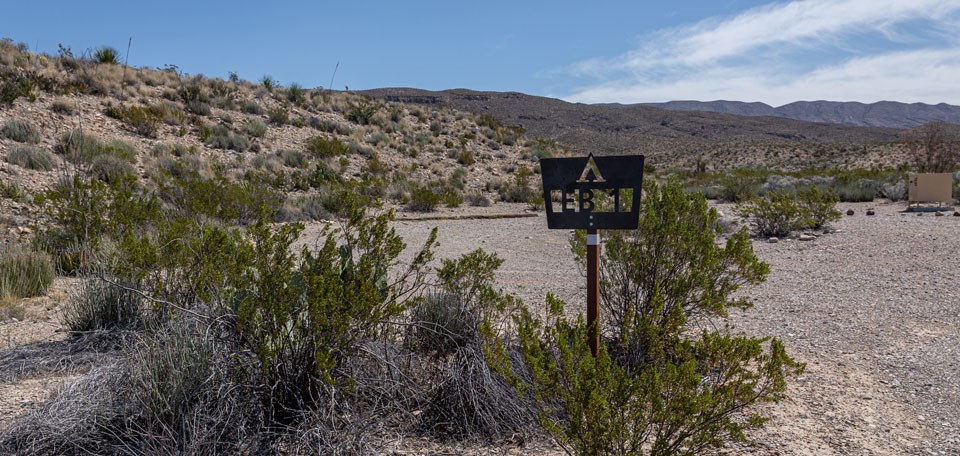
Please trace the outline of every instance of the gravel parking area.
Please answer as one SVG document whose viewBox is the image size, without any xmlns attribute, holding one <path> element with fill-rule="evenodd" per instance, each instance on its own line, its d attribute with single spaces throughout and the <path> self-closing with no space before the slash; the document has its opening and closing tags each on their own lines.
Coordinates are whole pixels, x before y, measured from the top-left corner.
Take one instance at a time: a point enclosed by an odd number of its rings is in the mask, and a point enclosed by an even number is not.
<svg viewBox="0 0 960 456">
<path fill-rule="evenodd" d="M 731 448 L 730 453 L 791 454 L 957 454 L 960 449 L 960 344 L 960 216 L 904 213 L 905 203 L 841 203 L 842 212 L 852 208 L 856 213 L 833 224 L 837 231 L 806 242 L 788 238 L 776 243 L 754 240 L 755 251 L 772 269 L 766 284 L 743 292 L 755 300 L 755 309 L 730 315 L 734 327 L 749 334 L 777 336 L 785 341 L 791 354 L 807 364 L 807 373 L 791 382 L 788 400 L 770 408 L 771 421 L 756 437 L 754 446 Z M 499 278 L 504 288 L 520 296 L 531 307 L 540 306 L 547 290 L 567 299 L 573 310 L 582 308 L 584 281 L 568 249 L 568 230 L 547 230 L 544 217 L 514 219 L 399 221 L 394 226 L 410 245 L 421 245 L 432 226 L 439 226 L 438 258 L 451 258 L 478 248 L 495 252 L 505 260 Z M 877 215 L 865 216 L 867 208 L 875 208 Z M 728 205 L 719 209 L 732 212 Z"/>
</svg>

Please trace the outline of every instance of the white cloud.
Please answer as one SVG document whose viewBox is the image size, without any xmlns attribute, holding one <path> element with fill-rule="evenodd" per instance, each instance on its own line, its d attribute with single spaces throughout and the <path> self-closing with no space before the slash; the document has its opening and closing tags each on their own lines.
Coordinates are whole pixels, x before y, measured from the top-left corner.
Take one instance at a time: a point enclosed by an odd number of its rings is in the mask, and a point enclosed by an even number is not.
<svg viewBox="0 0 960 456">
<path fill-rule="evenodd" d="M 650 36 L 642 47 L 612 59 L 593 59 L 575 64 L 573 74 L 598 80 L 564 98 L 582 102 L 639 102 L 681 99 L 762 101 L 776 105 L 798 100 L 876 101 L 883 100 L 960 104 L 960 93 L 953 87 L 960 78 L 960 41 L 956 26 L 960 0 L 941 1 L 927 0 L 846 0 L 840 1 L 812 0 L 762 6 L 729 18 L 711 18 L 690 26 L 660 31 Z"/>
</svg>

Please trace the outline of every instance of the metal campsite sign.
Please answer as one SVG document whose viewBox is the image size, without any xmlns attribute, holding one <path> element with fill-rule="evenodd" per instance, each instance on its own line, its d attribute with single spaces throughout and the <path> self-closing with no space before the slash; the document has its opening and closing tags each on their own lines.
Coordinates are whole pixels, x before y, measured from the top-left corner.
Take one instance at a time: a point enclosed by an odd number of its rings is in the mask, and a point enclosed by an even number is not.
<svg viewBox="0 0 960 456">
<path fill-rule="evenodd" d="M 540 163 L 543 182 L 544 201 L 549 229 L 587 229 L 587 322 L 589 329 L 588 342 L 592 352 L 596 357 L 599 351 L 599 301 L 600 229 L 635 229 L 638 225 L 643 173 L 644 156 L 615 156 L 595 157 L 591 154 L 585 157 L 540 159 Z"/>
<path fill-rule="evenodd" d="M 586 157 L 540 159 L 543 184 L 543 193 L 549 229 L 633 229 L 637 227 L 639 206 L 642 185 L 644 156 L 607 156 L 595 157 L 591 154 Z M 602 208 L 599 203 L 601 196 L 611 201 Z"/>
</svg>

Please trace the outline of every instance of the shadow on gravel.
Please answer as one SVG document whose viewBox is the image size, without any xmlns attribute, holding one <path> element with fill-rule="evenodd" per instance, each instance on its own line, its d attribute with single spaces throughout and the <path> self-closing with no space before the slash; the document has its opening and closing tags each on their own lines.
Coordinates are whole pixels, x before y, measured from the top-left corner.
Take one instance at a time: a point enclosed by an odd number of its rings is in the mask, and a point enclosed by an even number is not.
<svg viewBox="0 0 960 456">
<path fill-rule="evenodd" d="M 47 374 L 68 374 L 84 372 L 96 365 L 105 363 L 119 356 L 121 350 L 135 333 L 124 331 L 103 331 L 86 333 L 73 336 L 66 340 L 34 343 L 0 350 L 0 384 Z"/>
</svg>

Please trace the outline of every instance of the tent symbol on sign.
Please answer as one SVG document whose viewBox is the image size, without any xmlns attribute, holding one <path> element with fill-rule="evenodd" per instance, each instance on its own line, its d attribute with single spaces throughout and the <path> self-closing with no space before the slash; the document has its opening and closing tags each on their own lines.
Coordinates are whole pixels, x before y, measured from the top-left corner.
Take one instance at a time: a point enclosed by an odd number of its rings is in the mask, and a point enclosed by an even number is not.
<svg viewBox="0 0 960 456">
<path fill-rule="evenodd" d="M 592 154 L 589 154 L 587 162 L 579 178 L 576 182 L 580 183 L 591 182 L 595 182 L 600 183 L 605 181 L 601 174 Z"/>
</svg>

